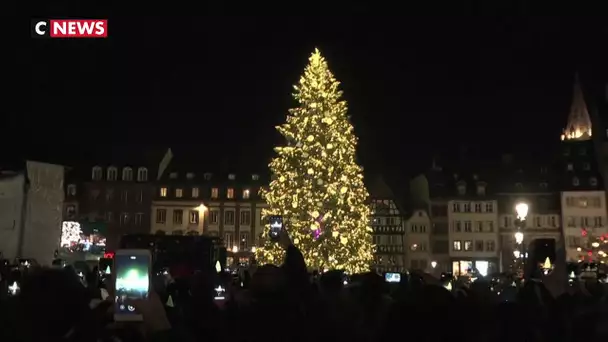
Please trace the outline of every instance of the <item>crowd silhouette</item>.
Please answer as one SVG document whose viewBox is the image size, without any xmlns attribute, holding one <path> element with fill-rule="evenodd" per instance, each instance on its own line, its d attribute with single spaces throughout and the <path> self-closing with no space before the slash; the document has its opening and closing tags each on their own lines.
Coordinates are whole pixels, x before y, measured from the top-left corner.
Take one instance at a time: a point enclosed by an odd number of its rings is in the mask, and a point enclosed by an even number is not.
<svg viewBox="0 0 608 342">
<path fill-rule="evenodd" d="M 251 274 L 244 272 L 236 282 L 231 275 L 219 274 L 210 268 L 187 278 L 171 279 L 165 276 L 153 278 L 153 289 L 149 298 L 133 303 L 143 315 L 143 323 L 114 322 L 112 318 L 112 288 L 103 289 L 111 294 L 104 299 L 101 290 L 106 282 L 99 280 L 99 273 L 95 268 L 82 278 L 74 268 L 29 268 L 18 274 L 3 274 L 0 302 L 0 342 L 67 341 L 81 342 L 96 341 L 156 341 L 169 342 L 220 341 L 239 342 L 300 341 L 484 341 L 585 341 L 608 341 L 608 306 L 604 285 L 597 282 L 567 282 L 565 264 L 558 262 L 550 274 L 515 287 L 508 281 L 501 285 L 482 277 L 467 285 L 454 283 L 451 292 L 441 280 L 413 270 L 398 283 L 391 284 L 375 273 L 353 275 L 348 278 L 340 271 L 331 271 L 320 275 L 309 273 L 299 250 L 291 244 L 287 235 L 283 234 L 279 242 L 287 252 L 283 266 L 261 265 Z M 16 277 L 20 283 L 19 293 L 11 296 L 6 288 Z M 218 286 L 226 290 L 218 297 Z"/>
</svg>

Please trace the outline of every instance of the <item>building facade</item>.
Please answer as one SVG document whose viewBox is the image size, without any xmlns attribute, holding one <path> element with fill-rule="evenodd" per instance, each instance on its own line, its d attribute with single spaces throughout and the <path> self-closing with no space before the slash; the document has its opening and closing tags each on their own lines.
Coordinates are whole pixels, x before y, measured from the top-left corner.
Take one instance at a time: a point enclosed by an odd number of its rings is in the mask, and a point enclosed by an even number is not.
<svg viewBox="0 0 608 342">
<path fill-rule="evenodd" d="M 83 230 L 86 235 L 93 233 L 105 236 L 108 249 L 117 249 L 122 235 L 129 234 L 146 233 L 150 231 L 150 214 L 154 185 L 155 173 L 170 156 L 170 149 L 160 161 L 163 154 L 152 150 L 149 154 L 133 153 L 131 158 L 116 158 L 112 161 L 85 166 L 81 168 L 73 168 L 68 171 L 65 188 L 66 194 L 66 202 L 64 206 L 64 220 L 79 221 Z"/>
<path fill-rule="evenodd" d="M 561 241 L 562 226 L 561 221 L 561 208 L 559 194 L 559 183 L 549 160 L 542 161 L 530 155 L 530 159 L 520 155 L 517 160 L 514 155 L 504 155 L 498 167 L 500 178 L 499 187 L 497 195 L 499 208 L 499 223 L 501 246 L 501 255 L 503 270 L 510 270 L 515 263 L 515 251 L 526 252 L 516 245 L 515 234 L 518 230 L 515 206 L 520 203 L 526 203 L 529 208 L 528 213 L 521 231 L 524 235 L 523 245 L 526 249 L 535 239 L 552 239 L 556 241 Z"/>
<path fill-rule="evenodd" d="M 558 166 L 560 173 L 562 222 L 568 261 L 577 261 L 586 258 L 595 259 L 586 248 L 586 243 L 589 239 L 608 233 L 608 229 L 606 201 L 606 193 L 603 180 L 601 176 L 604 162 L 602 158 L 601 147 L 601 140 L 592 138 L 595 134 L 603 136 L 603 132 L 597 132 L 593 130 L 591 118 L 589 114 L 581 84 L 576 76 L 572 101 L 565 130 L 561 137 L 562 142 L 561 146 Z"/>
<path fill-rule="evenodd" d="M 150 218 L 152 222 L 150 232 L 154 234 L 201 235 L 217 236 L 221 238 L 228 252 L 228 265 L 250 263 L 255 246 L 259 243 L 265 225 L 262 220 L 261 211 L 265 204 L 259 195 L 260 188 L 264 183 L 259 174 L 219 174 L 208 172 L 197 172 L 192 168 L 178 165 L 170 165 L 165 172 L 156 183 Z"/>
<path fill-rule="evenodd" d="M 499 242 L 498 219 L 498 208 L 496 199 L 486 197 L 486 191 L 487 183 L 479 180 L 474 174 L 471 180 L 461 178 L 456 182 L 457 196 L 448 202 L 448 219 L 450 223 L 449 238 L 451 247 L 450 252 L 452 267 L 452 272 L 456 275 L 464 275 L 475 269 L 483 275 L 499 271 Z"/>
<path fill-rule="evenodd" d="M 468 274 L 475 269 L 483 274 L 487 274 L 499 271 L 499 255 L 498 207 L 496 197 L 489 192 L 489 181 L 477 173 L 471 172 L 460 172 L 459 169 L 471 169 L 471 163 L 465 167 L 452 166 L 449 171 L 434 160 L 433 165 L 429 171 L 412 179 L 410 183 L 410 192 L 411 202 L 415 205 L 428 208 L 431 229 L 429 235 L 430 252 L 429 257 L 435 266 L 432 271 L 436 273 L 451 272 L 456 276 Z"/>
<path fill-rule="evenodd" d="M 373 241 L 376 246 L 376 250 L 373 268 L 378 272 L 404 272 L 406 268 L 405 263 L 405 233 L 403 215 L 397 204 L 396 198 L 393 193 L 381 177 L 376 177 L 367 185 L 370 193 L 371 226 L 373 230 Z"/>
<path fill-rule="evenodd" d="M 426 209 L 417 209 L 412 211 L 407 219 L 404 223 L 405 227 L 405 244 L 407 248 L 406 255 L 406 267 L 410 269 L 420 270 L 433 274 L 438 263 L 433 258 L 430 247 L 431 242 L 430 238 L 431 226 L 431 220 Z"/>
</svg>

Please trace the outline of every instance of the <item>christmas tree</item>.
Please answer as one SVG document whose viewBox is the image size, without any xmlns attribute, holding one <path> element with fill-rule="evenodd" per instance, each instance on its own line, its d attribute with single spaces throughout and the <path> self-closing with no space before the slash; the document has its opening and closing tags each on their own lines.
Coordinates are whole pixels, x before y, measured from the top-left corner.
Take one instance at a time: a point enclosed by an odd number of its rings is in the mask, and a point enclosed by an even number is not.
<svg viewBox="0 0 608 342">
<path fill-rule="evenodd" d="M 582 245 L 577 248 L 578 256 L 580 261 L 596 262 L 605 263 L 608 261 L 608 234 L 604 234 L 597 236 L 593 236 L 589 233 L 588 229 L 583 228 L 581 231 L 581 238 Z"/>
<path fill-rule="evenodd" d="M 300 106 L 290 110 L 286 122 L 276 128 L 286 139 L 286 145 L 274 148 L 278 155 L 269 165 L 273 177 L 268 189 L 261 190 L 261 194 L 269 207 L 262 212 L 264 219 L 271 215 L 282 215 L 287 230 L 293 242 L 301 251 L 309 268 L 321 270 L 340 269 L 352 274 L 368 271 L 373 259 L 374 250 L 368 216 L 371 212 L 366 204 L 368 193 L 363 182 L 362 168 L 356 164 L 355 155 L 357 140 L 347 114 L 347 104 L 341 98 L 342 93 L 338 88 L 339 84 L 329 69 L 327 63 L 318 50 L 315 50 L 295 90 L 294 97 Z M 265 238 L 264 245 L 256 250 L 256 258 L 261 263 L 281 264 L 284 250 L 274 242 Z"/>
</svg>

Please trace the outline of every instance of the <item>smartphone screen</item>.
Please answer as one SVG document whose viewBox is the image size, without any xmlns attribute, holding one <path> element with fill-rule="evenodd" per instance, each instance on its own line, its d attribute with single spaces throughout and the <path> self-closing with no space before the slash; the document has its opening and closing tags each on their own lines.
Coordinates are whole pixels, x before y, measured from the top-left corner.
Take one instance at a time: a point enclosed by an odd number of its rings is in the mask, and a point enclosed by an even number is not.
<svg viewBox="0 0 608 342">
<path fill-rule="evenodd" d="M 282 216 L 274 215 L 276 216 L 272 216 L 269 218 L 270 228 L 269 235 L 271 239 L 276 240 L 279 238 L 280 233 L 283 228 L 283 220 Z"/>
<path fill-rule="evenodd" d="M 151 258 L 149 251 L 145 250 L 123 250 L 116 253 L 114 260 L 115 284 L 115 290 L 116 294 L 115 301 L 115 320 L 141 320 L 141 314 L 138 313 L 137 309 L 130 300 L 144 299 L 148 297 L 150 285 L 150 278 L 149 274 L 150 270 Z"/>
<path fill-rule="evenodd" d="M 399 283 L 401 280 L 401 274 L 399 273 L 386 273 L 385 276 L 385 281 L 389 283 Z"/>
<path fill-rule="evenodd" d="M 112 268 L 114 263 L 113 259 L 105 258 L 100 258 L 99 261 L 98 268 L 101 275 L 111 275 L 112 273 Z"/>
</svg>

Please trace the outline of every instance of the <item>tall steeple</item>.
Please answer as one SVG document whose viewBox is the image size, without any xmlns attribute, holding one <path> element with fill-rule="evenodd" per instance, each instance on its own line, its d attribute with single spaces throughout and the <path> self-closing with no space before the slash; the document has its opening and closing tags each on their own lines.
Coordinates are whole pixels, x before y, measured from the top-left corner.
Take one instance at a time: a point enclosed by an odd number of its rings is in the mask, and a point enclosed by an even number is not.
<svg viewBox="0 0 608 342">
<path fill-rule="evenodd" d="M 592 126 L 591 121 L 585 101 L 581 85 L 579 79 L 578 73 L 576 73 L 571 107 L 566 128 L 561 136 L 561 141 L 568 140 L 582 141 L 591 139 L 592 131 Z"/>
</svg>

